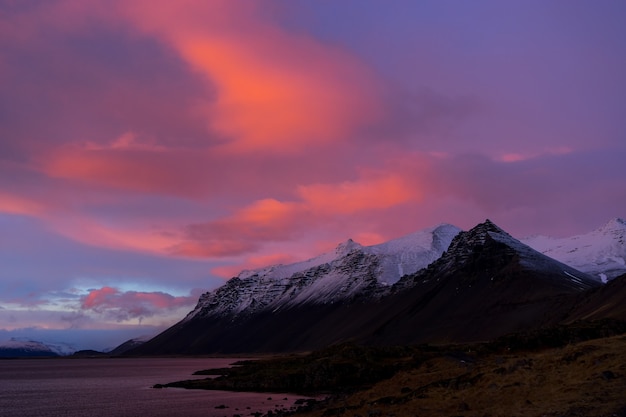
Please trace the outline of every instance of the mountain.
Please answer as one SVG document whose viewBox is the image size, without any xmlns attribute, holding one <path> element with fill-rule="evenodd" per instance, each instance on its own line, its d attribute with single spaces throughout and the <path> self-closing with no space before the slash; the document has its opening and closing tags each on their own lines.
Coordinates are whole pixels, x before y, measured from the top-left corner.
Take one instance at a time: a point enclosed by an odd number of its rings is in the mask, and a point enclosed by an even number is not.
<svg viewBox="0 0 626 417">
<path fill-rule="evenodd" d="M 380 288 L 394 284 L 404 275 L 416 272 L 441 256 L 460 229 L 452 225 L 444 224 L 408 235 L 382 244 L 367 247 L 359 244 L 350 239 L 340 245 L 333 251 L 305 261 L 287 265 L 276 265 L 250 271 L 244 271 L 216 290 L 202 295 L 196 307 L 184 320 L 189 320 L 200 317 L 221 316 L 236 314 L 251 314 L 263 311 L 274 311 L 303 304 L 328 304 L 351 299 L 366 293 L 371 294 L 376 293 Z"/>
<path fill-rule="evenodd" d="M 561 322 L 573 310 L 576 298 L 602 284 L 590 276 L 538 252 L 517 240 L 488 220 L 464 233 L 450 225 L 443 225 L 381 245 L 365 247 L 349 241 L 339 246 L 336 251 L 302 263 L 244 272 L 216 290 L 203 295 L 195 309 L 183 320 L 129 353 L 134 354 L 171 354 L 279 352 L 309 350 L 348 340 L 377 345 L 405 343 L 474 341 L 485 340 L 508 333 Z"/>
<path fill-rule="evenodd" d="M 534 250 L 511 236 L 488 219 L 467 232 L 462 232 L 455 237 L 445 254 L 426 268 L 402 279 L 394 287 L 396 295 L 387 316 L 387 321 L 374 331 L 369 339 L 373 342 L 396 343 L 409 343 L 435 341 L 452 342 L 464 342 L 489 340 L 504 334 L 557 323 L 564 319 L 578 295 L 602 285 L 590 276 L 546 256 Z"/>
<path fill-rule="evenodd" d="M 113 349 L 105 353 L 112 356 L 117 356 L 122 355 L 128 351 L 132 349 L 136 348 L 144 343 L 152 337 L 145 336 L 141 336 L 136 338 L 130 339 L 124 342 Z"/>
<path fill-rule="evenodd" d="M 0 343 L 0 358 L 15 357 L 52 357 L 59 356 L 59 354 L 44 343 L 34 341 L 20 340 L 13 337 L 11 340 Z"/>
<path fill-rule="evenodd" d="M 578 298 L 574 309 L 569 313 L 566 323 L 570 323 L 579 320 L 597 320 L 606 318 L 626 321 L 626 274 L 616 277 L 606 284 L 592 291 L 583 294 Z"/>
<path fill-rule="evenodd" d="M 141 346 L 131 350 L 129 354 L 161 354 L 225 352 L 286 351 L 299 349 L 304 346 L 320 348 L 354 332 L 346 327 L 343 320 L 335 320 L 336 316 L 350 316 L 343 310 L 366 300 L 374 301 L 383 295 L 403 274 L 415 272 L 440 256 L 460 229 L 454 226 L 443 224 L 381 244 L 367 247 L 350 240 L 341 244 L 333 251 L 305 261 L 287 265 L 277 265 L 252 271 L 245 271 L 216 290 L 203 294 L 194 310 L 181 321 Z M 360 326 L 360 320 L 346 326 Z"/>
<path fill-rule="evenodd" d="M 555 238 L 544 236 L 534 236 L 523 239 L 525 243 L 544 254 L 591 275 L 604 282 L 626 273 L 626 221 L 620 218 L 614 218 L 600 228 L 585 234 L 564 238 Z"/>
</svg>

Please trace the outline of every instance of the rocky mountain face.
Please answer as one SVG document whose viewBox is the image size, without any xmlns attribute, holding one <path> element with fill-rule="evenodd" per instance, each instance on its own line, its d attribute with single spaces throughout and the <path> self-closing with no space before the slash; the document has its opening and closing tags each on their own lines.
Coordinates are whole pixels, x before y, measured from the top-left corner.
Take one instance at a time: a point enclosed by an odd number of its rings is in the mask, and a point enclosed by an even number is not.
<svg viewBox="0 0 626 417">
<path fill-rule="evenodd" d="M 396 312 L 373 333 L 372 342 L 382 339 L 386 342 L 401 343 L 425 342 L 435 340 L 459 342 L 489 340 L 504 334 L 557 323 L 564 319 L 577 296 L 602 285 L 590 276 L 537 252 L 514 238 L 488 220 L 467 231 L 457 235 L 443 256 L 423 270 L 403 278 L 394 287 Z"/>
<path fill-rule="evenodd" d="M 189 320 L 201 317 L 239 315 L 248 315 L 266 311 L 276 311 L 306 304 L 329 304 L 348 301 L 360 297 L 375 298 L 385 288 L 398 281 L 403 275 L 413 273 L 425 267 L 440 256 L 447 248 L 452 240 L 460 231 L 457 227 L 444 224 L 408 235 L 382 244 L 367 247 L 350 240 L 338 245 L 334 251 L 302 262 L 288 265 L 277 265 L 251 271 L 244 271 L 216 290 L 202 295 L 196 307 L 184 320 Z"/>
<path fill-rule="evenodd" d="M 447 251 L 427 268 L 404 278 L 395 286 L 399 289 L 426 283 L 433 279 L 440 280 L 451 276 L 460 286 L 469 288 L 482 280 L 496 281 L 501 275 L 510 280 L 512 276 L 523 275 L 541 276 L 543 283 L 565 290 L 586 290 L 598 286 L 598 281 L 592 277 L 541 253 L 524 244 L 510 235 L 490 221 L 486 220 L 469 231 L 458 234 L 451 243 Z"/>
<path fill-rule="evenodd" d="M 297 264 L 276 266 L 242 273 L 218 289 L 202 296 L 197 306 L 185 319 L 139 347 L 131 350 L 129 354 L 171 354 L 279 352 L 309 350 L 347 340 L 376 345 L 433 342 L 459 342 L 488 340 L 508 333 L 571 321 L 582 314 L 576 307 L 586 298 L 586 304 L 600 319 L 616 308 L 603 305 L 602 283 L 591 276 L 542 254 L 517 240 L 491 222 L 487 221 L 464 233 L 448 224 L 381 245 L 365 247 L 348 240 L 335 251 Z M 618 285 L 622 278 L 616 278 L 615 291 L 626 291 Z M 611 292 L 611 303 L 620 298 Z"/>
<path fill-rule="evenodd" d="M 558 260 L 579 270 L 589 274 L 605 282 L 625 273 L 626 273 L 626 220 L 619 218 L 614 218 L 601 227 L 588 233 L 565 238 L 555 238 L 543 236 L 534 236 L 523 239 L 524 243 L 550 257 Z"/>
</svg>

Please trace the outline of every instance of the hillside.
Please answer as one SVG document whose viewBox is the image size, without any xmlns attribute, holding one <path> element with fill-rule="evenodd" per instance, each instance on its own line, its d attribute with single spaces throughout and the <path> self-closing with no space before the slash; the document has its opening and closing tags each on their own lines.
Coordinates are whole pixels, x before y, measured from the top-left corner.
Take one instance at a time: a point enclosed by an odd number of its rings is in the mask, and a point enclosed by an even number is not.
<svg viewBox="0 0 626 417">
<path fill-rule="evenodd" d="M 521 243 L 491 222 L 486 220 L 469 231 L 456 234 L 445 252 L 427 267 L 405 276 L 392 285 L 381 282 L 377 274 L 380 269 L 381 257 L 352 244 L 348 251 L 339 251 L 334 259 L 286 277 L 262 278 L 258 271 L 246 277 L 236 278 L 213 292 L 203 296 L 194 310 L 183 320 L 129 353 L 135 355 L 281 352 L 305 351 L 347 341 L 376 345 L 434 342 L 467 342 L 488 340 L 508 333 L 556 324 L 564 320 L 582 294 L 601 285 L 598 280 L 548 257 Z M 335 282 L 336 292 L 318 292 L 324 296 L 295 303 L 294 285 L 300 295 L 328 280 Z M 342 293 L 336 281 L 355 290 Z"/>
<path fill-rule="evenodd" d="M 237 367 L 200 371 L 195 374 L 213 375 L 218 377 L 174 382 L 156 387 L 179 387 L 195 389 L 244 390 L 274 392 L 297 392 L 327 399 L 287 410 L 280 408 L 272 412 L 273 416 L 290 415 L 294 410 L 298 416 L 426 416 L 505 417 L 574 416 L 595 417 L 622 416 L 626 414 L 626 350 L 626 322 L 603 320 L 554 327 L 509 335 L 487 343 L 444 345 L 423 345 L 384 347 L 367 347 L 349 344 L 336 345 L 307 355 L 293 355 L 257 361 L 243 361 Z"/>
</svg>

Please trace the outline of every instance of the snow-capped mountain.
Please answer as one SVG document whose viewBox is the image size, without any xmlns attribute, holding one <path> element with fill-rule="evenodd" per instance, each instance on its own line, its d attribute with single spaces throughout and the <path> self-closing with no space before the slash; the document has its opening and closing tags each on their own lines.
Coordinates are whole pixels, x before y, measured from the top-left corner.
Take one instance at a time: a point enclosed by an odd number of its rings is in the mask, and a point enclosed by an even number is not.
<svg viewBox="0 0 626 417">
<path fill-rule="evenodd" d="M 487 220 L 468 231 L 459 233 L 453 240 L 445 254 L 427 268 L 411 276 L 404 277 L 396 286 L 401 289 L 420 282 L 442 277 L 451 278 L 461 285 L 474 285 L 480 280 L 496 281 L 499 276 L 517 276 L 520 272 L 525 276 L 540 276 L 543 281 L 549 281 L 549 284 L 566 290 L 582 291 L 590 289 L 600 285 L 592 277 L 535 250 L 513 237 L 489 220 Z M 460 278 L 465 275 L 469 276 L 464 280 Z"/>
<path fill-rule="evenodd" d="M 403 277 L 394 287 L 392 293 L 395 299 L 390 297 L 397 312 L 374 333 L 376 337 L 395 344 L 441 340 L 469 341 L 488 340 L 503 334 L 540 326 L 557 324 L 574 303 L 577 297 L 602 285 L 590 276 L 542 254 L 525 245 L 488 220 L 467 231 L 459 233 L 452 241 L 447 251 L 436 261 L 412 275 Z"/>
<path fill-rule="evenodd" d="M 379 288 L 392 285 L 404 275 L 413 273 L 440 257 L 452 240 L 461 230 L 455 226 L 443 224 L 377 245 L 363 246 L 350 239 L 338 245 L 335 250 L 308 260 L 287 265 L 276 265 L 250 271 L 244 271 L 216 290 L 203 294 L 196 307 L 184 320 L 189 320 L 197 316 L 251 313 L 266 310 L 272 311 L 308 303 L 320 303 L 324 304 L 353 298 L 361 294 L 374 292 Z"/>
<path fill-rule="evenodd" d="M 489 220 L 464 233 L 453 226 L 443 225 L 380 245 L 365 247 L 349 240 L 334 251 L 297 264 L 275 266 L 242 273 L 219 288 L 203 295 L 195 309 L 184 319 L 147 342 L 129 351 L 128 355 L 151 355 L 253 352 L 281 352 L 311 350 L 348 340 L 372 344 L 393 344 L 443 342 L 463 342 L 488 340 L 508 333 L 563 323 L 581 299 L 602 285 L 590 276 L 538 252 L 517 240 Z M 614 310 L 607 308 L 601 311 L 604 316 Z"/>
<path fill-rule="evenodd" d="M 606 282 L 626 272 L 626 221 L 620 218 L 614 218 L 601 227 L 586 234 L 563 238 L 555 238 L 544 236 L 534 236 L 523 239 L 524 243 L 548 256 L 593 276 L 597 279 Z"/>
<path fill-rule="evenodd" d="M 0 357 L 39 357 L 60 356 L 59 352 L 47 345 L 41 342 L 26 340 L 21 340 L 18 338 L 13 338 L 7 341 L 0 342 Z"/>
</svg>

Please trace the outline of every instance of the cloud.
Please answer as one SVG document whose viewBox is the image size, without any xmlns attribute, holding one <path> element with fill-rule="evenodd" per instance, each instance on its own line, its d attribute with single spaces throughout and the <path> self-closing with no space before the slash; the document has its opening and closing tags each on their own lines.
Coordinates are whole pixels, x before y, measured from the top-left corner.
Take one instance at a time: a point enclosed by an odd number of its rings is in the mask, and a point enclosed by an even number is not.
<svg viewBox="0 0 626 417">
<path fill-rule="evenodd" d="M 193 151 L 172 149 L 167 151 L 155 145 L 141 145 L 135 142 L 119 142 L 127 139 L 123 136 L 108 147 L 97 147 L 91 143 L 86 146 L 69 145 L 40 157 L 39 164 L 44 173 L 51 177 L 87 183 L 92 183 L 123 190 L 132 190 L 147 193 L 164 194 L 189 198 L 204 194 L 204 183 L 193 179 L 201 178 L 206 162 L 203 154 Z"/>
<path fill-rule="evenodd" d="M 23 215 L 36 215 L 41 213 L 43 209 L 42 205 L 37 202 L 30 199 L 0 191 L 0 213 L 16 214 Z"/>
<path fill-rule="evenodd" d="M 258 200 L 227 217 L 208 222 L 188 225 L 185 229 L 185 241 L 171 248 L 173 254 L 198 257 L 227 257 L 253 253 L 273 242 L 283 242 L 300 238 L 309 231 L 314 230 L 319 226 L 326 230 L 338 221 L 354 225 L 359 215 L 376 212 L 420 199 L 420 191 L 402 178 L 395 175 L 385 175 L 378 177 L 369 177 L 356 181 L 347 181 L 336 184 L 315 184 L 297 187 L 296 193 L 301 199 L 289 201 L 281 201 L 274 199 L 266 199 Z"/>
<path fill-rule="evenodd" d="M 65 322 L 69 324 L 69 328 L 74 329 L 88 327 L 93 324 L 93 319 L 82 311 L 69 311 L 64 314 L 60 318 L 62 322 Z"/>
<path fill-rule="evenodd" d="M 383 110 L 378 99 L 379 81 L 361 62 L 342 49 L 316 40 L 301 33 L 290 33 L 264 19 L 260 4 L 251 2 L 244 6 L 227 1 L 197 2 L 136 1 L 121 3 L 120 11 L 141 31 L 159 36 L 172 46 L 193 69 L 204 76 L 216 97 L 207 110 L 210 128 L 225 137 L 228 142 L 226 149 L 237 152 L 276 151 L 302 151 L 307 147 L 343 140 L 362 127 L 381 119 Z"/>
<path fill-rule="evenodd" d="M 579 233 L 597 226 L 625 206 L 622 100 L 620 48 L 610 42 L 623 39 L 623 24 L 608 37 L 606 19 L 598 19 L 602 31 L 535 31 L 530 39 L 499 31 L 504 21 L 526 29 L 525 19 L 451 19 L 440 13 L 437 28 L 415 24 L 415 16 L 431 21 L 433 8 L 392 8 L 381 6 L 354 14 L 353 7 L 326 2 L 284 2 L 168 0 L 54 0 L 9 3 L 0 14 L 0 190 L 0 253 L 5 281 L 4 300 L 24 300 L 2 311 L 24 323 L 84 327 L 109 318 L 113 321 L 154 313 L 153 320 L 161 320 L 155 299 L 143 300 L 119 288 L 163 289 L 175 275 L 181 288 L 189 285 L 211 287 L 222 282 L 213 275 L 232 276 L 242 269 L 313 257 L 351 236 L 362 244 L 373 244 L 445 221 L 467 228 L 488 217 L 513 233 Z M 76 286 L 101 290 L 91 309 L 57 291 Z M 182 312 L 165 308 L 168 318 Z M 471 34 L 477 20 L 482 30 Z M 571 48 L 582 40 L 586 48 Z M 576 71 L 559 71 L 564 65 Z"/>
<path fill-rule="evenodd" d="M 229 217 L 208 222 L 188 225 L 185 229 L 185 241 L 172 247 L 172 253 L 179 255 L 198 257 L 219 257 L 239 255 L 256 251 L 265 243 L 273 241 L 283 241 L 293 238 L 299 231 L 298 223 L 305 222 L 306 210 L 299 202 L 283 202 L 273 199 L 264 199 L 256 201 L 249 206 L 241 209 Z"/>
<path fill-rule="evenodd" d="M 513 163 L 533 159 L 540 158 L 552 155 L 564 155 L 575 151 L 572 148 L 563 146 L 558 148 L 552 149 L 543 149 L 541 153 L 536 152 L 532 153 L 526 152 L 511 152 L 500 155 L 497 159 L 502 162 L 506 162 Z"/>
<path fill-rule="evenodd" d="M 268 255 L 252 256 L 248 257 L 243 263 L 239 263 L 235 265 L 225 265 L 216 267 L 211 269 L 211 273 L 226 278 L 237 276 L 242 270 L 261 268 L 269 265 L 288 264 L 296 262 L 300 260 L 294 253 L 277 253 L 275 252 Z"/>
<path fill-rule="evenodd" d="M 345 214 L 350 214 L 360 211 L 389 208 L 419 198 L 420 192 L 403 178 L 396 175 L 389 175 L 382 178 L 367 179 L 362 181 L 345 181 L 338 184 L 316 184 L 298 187 L 298 192 L 307 207 L 314 211 Z"/>
<path fill-rule="evenodd" d="M 183 307 L 190 307 L 197 301 L 197 297 L 193 296 L 180 296 L 176 297 L 163 292 L 147 292 L 127 291 L 123 292 L 116 288 L 110 287 L 100 287 L 102 288 L 89 290 L 89 293 L 81 298 L 81 309 L 87 311 L 92 311 L 114 319 L 119 322 L 137 318 L 141 320 L 152 316 L 161 315 L 165 312 L 177 309 Z"/>
</svg>

